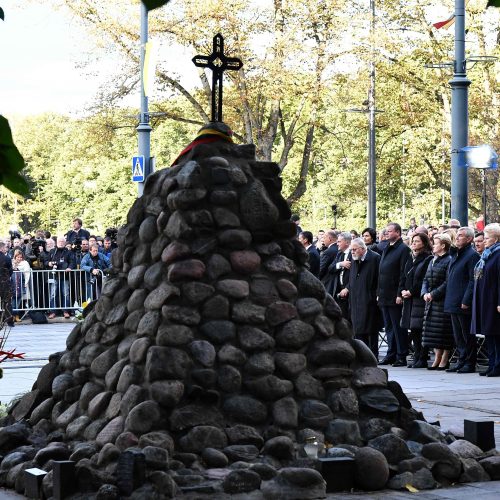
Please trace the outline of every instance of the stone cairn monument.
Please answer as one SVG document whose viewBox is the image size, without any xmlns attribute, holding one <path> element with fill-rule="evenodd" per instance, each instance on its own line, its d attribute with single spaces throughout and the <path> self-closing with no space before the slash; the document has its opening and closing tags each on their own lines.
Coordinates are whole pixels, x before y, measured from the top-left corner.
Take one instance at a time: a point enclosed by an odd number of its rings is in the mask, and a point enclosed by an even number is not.
<svg viewBox="0 0 500 500">
<path fill-rule="evenodd" d="M 296 240 L 288 206 L 281 194 L 280 168 L 274 163 L 256 161 L 254 146 L 238 146 L 222 140 L 193 145 L 172 168 L 159 171 L 148 179 L 143 195 L 131 208 L 112 257 L 114 275 L 107 281 L 100 299 L 68 336 L 66 350 L 52 355 L 31 389 L 0 423 L 0 484 L 24 493 L 27 469 L 37 467 L 49 472 L 42 481 L 45 497 L 52 496 L 55 460 L 72 460 L 75 464 L 75 485 L 81 498 L 119 498 L 221 498 L 238 492 L 248 498 L 323 499 L 326 485 L 317 461 L 304 455 L 304 444 L 312 437 L 326 446 L 326 456 L 354 458 L 354 487 L 366 490 L 413 487 L 420 489 L 461 481 L 498 479 L 500 458 L 429 424 L 413 409 L 397 383 L 389 381 L 364 343 L 355 339 L 333 298 L 307 269 L 307 253 Z"/>
</svg>

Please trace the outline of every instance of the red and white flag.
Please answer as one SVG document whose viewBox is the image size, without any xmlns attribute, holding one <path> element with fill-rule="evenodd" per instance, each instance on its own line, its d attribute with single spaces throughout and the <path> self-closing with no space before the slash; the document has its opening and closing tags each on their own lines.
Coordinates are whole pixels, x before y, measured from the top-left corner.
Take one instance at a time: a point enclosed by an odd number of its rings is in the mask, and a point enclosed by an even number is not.
<svg viewBox="0 0 500 500">
<path fill-rule="evenodd" d="M 446 29 L 453 25 L 455 22 L 455 14 L 453 13 L 449 18 L 443 21 L 438 22 L 434 23 L 433 24 L 432 26 L 437 29 L 445 28 Z M 466 7 L 470 0 L 465 0 L 465 5 Z"/>
</svg>

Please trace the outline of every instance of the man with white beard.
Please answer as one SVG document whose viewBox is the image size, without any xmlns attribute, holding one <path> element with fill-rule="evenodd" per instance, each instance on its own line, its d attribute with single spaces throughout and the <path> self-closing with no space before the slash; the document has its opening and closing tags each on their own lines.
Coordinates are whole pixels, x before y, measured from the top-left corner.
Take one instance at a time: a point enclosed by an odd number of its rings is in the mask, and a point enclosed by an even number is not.
<svg viewBox="0 0 500 500">
<path fill-rule="evenodd" d="M 349 276 L 348 291 L 350 316 L 355 337 L 365 342 L 378 360 L 378 333 L 380 321 L 380 311 L 377 305 L 377 296 L 378 274 L 380 255 L 373 251 L 368 249 L 362 238 L 356 238 L 352 240 L 350 247 L 352 258 L 352 263 Z"/>
</svg>

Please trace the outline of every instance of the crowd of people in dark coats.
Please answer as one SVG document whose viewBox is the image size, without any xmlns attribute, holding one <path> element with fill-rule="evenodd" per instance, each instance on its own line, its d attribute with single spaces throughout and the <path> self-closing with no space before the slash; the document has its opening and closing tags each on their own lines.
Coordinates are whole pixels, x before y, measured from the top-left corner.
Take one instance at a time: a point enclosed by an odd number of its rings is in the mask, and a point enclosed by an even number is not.
<svg viewBox="0 0 500 500">
<path fill-rule="evenodd" d="M 112 251 L 116 246 L 116 228 L 107 229 L 105 238 L 95 235 L 91 235 L 89 231 L 82 228 L 82 220 L 76 217 L 72 222 L 72 228 L 63 236 L 53 237 L 50 232 L 39 229 L 33 234 L 22 235 L 17 231 L 10 231 L 10 237 L 0 239 L 0 313 L 6 323 L 12 327 L 15 322 L 21 321 L 21 315 L 27 311 L 37 310 L 46 312 L 48 319 L 54 319 L 60 312 L 64 318 L 69 319 L 76 303 L 79 307 L 84 303 L 99 297 L 105 272 L 111 267 L 110 259 Z"/>
<path fill-rule="evenodd" d="M 457 219 L 437 227 L 412 224 L 405 232 L 398 223 L 391 222 L 378 233 L 372 228 L 366 228 L 360 234 L 355 231 L 344 232 L 333 229 L 316 234 L 301 229 L 299 219 L 296 215 L 292 220 L 297 224 L 298 239 L 308 252 L 310 271 L 320 279 L 328 292 L 336 299 L 346 320 L 351 323 L 356 337 L 364 341 L 378 359 L 379 334 L 385 335 L 388 347 L 386 354 L 378 364 L 445 371 L 451 373 L 474 373 L 477 368 L 478 338 L 484 339 L 488 354 L 488 369 L 478 374 L 493 377 L 500 376 L 500 251 L 500 224 L 494 223 L 480 228 L 462 227 Z M 450 366 L 453 352 L 456 363 Z M 431 349 L 433 355 L 429 364 Z"/>
</svg>

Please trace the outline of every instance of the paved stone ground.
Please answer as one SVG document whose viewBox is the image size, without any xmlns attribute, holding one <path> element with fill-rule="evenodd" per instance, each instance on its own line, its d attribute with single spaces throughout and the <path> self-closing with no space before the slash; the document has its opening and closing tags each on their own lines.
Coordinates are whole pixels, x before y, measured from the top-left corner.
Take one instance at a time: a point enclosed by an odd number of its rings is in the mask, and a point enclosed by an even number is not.
<svg viewBox="0 0 500 500">
<path fill-rule="evenodd" d="M 422 411 L 426 419 L 430 422 L 439 421 L 443 430 L 451 429 L 457 433 L 463 432 L 463 419 L 493 420 L 497 447 L 500 450 L 500 378 L 481 377 L 477 374 L 461 374 L 431 371 L 423 369 L 393 368 L 388 366 L 389 379 L 398 381 L 415 408 Z M 26 360 L 3 362 L 4 378 L 0 380 L 0 401 L 7 404 L 18 395 L 30 390 L 40 369 L 47 361 L 49 354 L 65 349 L 65 340 L 75 323 L 68 320 L 60 320 L 44 325 L 32 325 L 28 323 L 17 325 L 11 330 L 6 347 L 26 354 Z M 409 496 L 429 499 L 500 499 L 500 481 L 484 483 L 475 483 L 427 492 L 411 493 L 386 491 L 370 493 L 330 494 L 329 499 L 341 500 L 361 497 L 380 500 L 409 498 Z M 0 489 L 0 500 L 18 499 L 23 497 Z"/>
<path fill-rule="evenodd" d="M 49 355 L 65 349 L 65 340 L 75 324 L 72 320 L 57 320 L 51 323 L 40 325 L 35 325 L 25 322 L 18 324 L 10 330 L 4 351 L 15 349 L 19 353 L 25 353 L 25 360 L 7 360 L 1 364 L 4 372 L 3 379 L 0 379 L 0 403 L 7 404 L 15 398 L 30 390 L 40 369 L 47 363 Z"/>
</svg>

